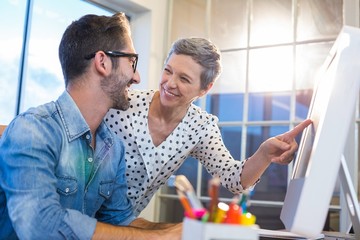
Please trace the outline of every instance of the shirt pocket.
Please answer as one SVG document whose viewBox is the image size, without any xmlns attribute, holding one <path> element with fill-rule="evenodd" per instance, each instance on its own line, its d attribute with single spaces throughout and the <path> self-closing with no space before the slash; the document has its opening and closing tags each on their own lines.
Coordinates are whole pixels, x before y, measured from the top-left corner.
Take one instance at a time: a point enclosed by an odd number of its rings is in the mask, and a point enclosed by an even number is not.
<svg viewBox="0 0 360 240">
<path fill-rule="evenodd" d="M 112 180 L 108 181 L 101 181 L 100 183 L 99 190 L 99 194 L 106 199 L 109 199 L 111 196 L 113 192 L 114 185 L 114 181 Z"/>
<path fill-rule="evenodd" d="M 58 177 L 57 186 L 57 192 L 62 195 L 67 196 L 71 195 L 77 192 L 78 188 L 78 184 L 76 179 L 75 178 L 67 177 Z"/>
</svg>

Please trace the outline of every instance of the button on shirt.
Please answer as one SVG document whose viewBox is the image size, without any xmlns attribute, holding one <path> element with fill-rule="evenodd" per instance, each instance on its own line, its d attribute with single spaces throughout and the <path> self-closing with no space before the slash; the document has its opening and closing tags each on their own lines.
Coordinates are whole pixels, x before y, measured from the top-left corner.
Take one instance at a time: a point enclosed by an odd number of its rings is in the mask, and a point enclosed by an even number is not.
<svg viewBox="0 0 360 240">
<path fill-rule="evenodd" d="M 65 237 L 69 239 L 90 239 L 94 232 L 97 220 L 116 225 L 127 225 L 135 219 L 130 202 L 126 195 L 124 147 L 103 122 L 99 127 L 96 134 L 96 150 L 91 149 L 91 138 L 90 129 L 69 94 L 65 91 L 57 101 L 33 108 L 15 118 L 8 126 L 0 141 L 0 239 L 61 239 Z"/>
</svg>

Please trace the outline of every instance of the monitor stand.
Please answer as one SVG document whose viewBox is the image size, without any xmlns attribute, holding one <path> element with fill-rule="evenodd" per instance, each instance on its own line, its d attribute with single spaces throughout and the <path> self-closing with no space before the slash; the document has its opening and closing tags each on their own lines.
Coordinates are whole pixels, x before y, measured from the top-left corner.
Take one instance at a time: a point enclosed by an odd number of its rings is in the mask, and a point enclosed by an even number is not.
<svg viewBox="0 0 360 240">
<path fill-rule="evenodd" d="M 356 239 L 360 239 L 360 211 L 358 199 L 351 178 L 346 161 L 344 155 L 341 156 L 341 161 L 339 173 L 340 180 L 344 195 L 345 195 L 346 205 L 348 209 L 352 223 Z"/>
</svg>

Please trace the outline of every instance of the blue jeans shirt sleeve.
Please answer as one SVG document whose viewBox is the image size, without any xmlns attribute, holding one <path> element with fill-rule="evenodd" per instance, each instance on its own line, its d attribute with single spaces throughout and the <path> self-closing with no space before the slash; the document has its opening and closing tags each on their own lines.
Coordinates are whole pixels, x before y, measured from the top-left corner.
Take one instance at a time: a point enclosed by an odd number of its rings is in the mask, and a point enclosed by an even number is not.
<svg viewBox="0 0 360 240">
<path fill-rule="evenodd" d="M 56 185 L 57 179 L 55 175 L 56 162 L 54 158 L 60 154 L 56 147 L 60 142 L 56 140 L 61 134 L 43 122 L 35 121 L 30 121 L 20 115 L 14 123 L 9 125 L 5 133 L 2 137 L 0 147 L 1 151 L 0 158 L 1 188 L 6 195 L 8 215 L 14 229 L 17 235 L 20 239 L 53 239 L 72 238 L 72 235 L 79 239 L 91 239 L 96 224 L 96 220 L 77 211 L 63 208 L 59 203 L 59 196 L 56 190 Z M 0 194 L 0 198 L 4 198 L 4 194 Z M 3 222 L 5 217 L 1 217 Z M 6 231 L 6 228 L 0 231 Z"/>
<path fill-rule="evenodd" d="M 98 221 L 119 225 L 127 225 L 135 219 L 130 202 L 126 196 L 127 187 L 125 179 L 125 165 L 123 144 L 103 124 L 99 127 L 96 138 L 97 144 L 95 152 L 89 151 L 88 136 L 89 129 L 69 96 L 65 94 L 59 98 L 60 105 L 52 103 L 18 116 L 9 125 L 0 139 L 0 239 L 18 238 L 23 239 L 91 239 Z M 90 155 L 94 158 L 94 171 L 89 183 L 85 181 L 83 161 L 87 160 Z"/>
</svg>

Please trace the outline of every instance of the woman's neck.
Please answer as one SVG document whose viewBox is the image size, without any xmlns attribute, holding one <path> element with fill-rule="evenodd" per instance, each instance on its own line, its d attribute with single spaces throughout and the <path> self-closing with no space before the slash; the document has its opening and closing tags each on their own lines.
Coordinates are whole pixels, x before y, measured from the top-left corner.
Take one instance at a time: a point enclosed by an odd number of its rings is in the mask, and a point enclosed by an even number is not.
<svg viewBox="0 0 360 240">
<path fill-rule="evenodd" d="M 187 108 L 182 109 L 166 108 L 162 105 L 161 105 L 158 91 L 154 96 L 150 105 L 148 117 L 148 126 L 153 143 L 156 147 L 160 145 L 174 130 L 179 124 L 182 120 L 186 114 Z"/>
</svg>

